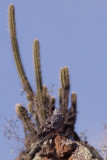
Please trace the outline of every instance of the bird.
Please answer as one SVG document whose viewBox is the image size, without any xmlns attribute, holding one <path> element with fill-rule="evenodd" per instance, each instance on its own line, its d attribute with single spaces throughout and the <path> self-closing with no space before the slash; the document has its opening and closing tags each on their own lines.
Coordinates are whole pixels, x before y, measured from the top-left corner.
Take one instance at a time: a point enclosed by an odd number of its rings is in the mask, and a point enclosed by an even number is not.
<svg viewBox="0 0 107 160">
<path fill-rule="evenodd" d="M 58 108 L 57 107 L 54 111 L 52 116 L 45 121 L 45 123 L 41 129 L 41 130 L 38 134 L 38 138 L 41 138 L 42 139 L 48 136 L 56 135 L 58 133 L 62 130 L 64 123 L 64 118 L 62 114 L 61 113 L 60 109 Z"/>
</svg>

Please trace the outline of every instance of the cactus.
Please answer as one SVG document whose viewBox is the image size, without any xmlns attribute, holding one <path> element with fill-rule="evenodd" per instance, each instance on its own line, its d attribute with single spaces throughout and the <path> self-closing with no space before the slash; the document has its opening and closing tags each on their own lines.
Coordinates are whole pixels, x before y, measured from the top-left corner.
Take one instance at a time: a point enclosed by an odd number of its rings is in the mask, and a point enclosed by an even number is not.
<svg viewBox="0 0 107 160">
<path fill-rule="evenodd" d="M 26 75 L 24 69 L 23 65 L 21 61 L 19 49 L 18 44 L 16 32 L 15 16 L 14 6 L 12 5 L 10 5 L 9 8 L 9 24 L 10 34 L 12 47 L 15 61 L 17 70 L 22 83 L 22 85 L 24 89 L 31 98 L 33 95 L 33 91 L 28 80 Z"/>
<path fill-rule="evenodd" d="M 49 94 L 49 92 L 46 86 L 43 86 L 42 99 L 43 97 L 43 104 L 46 117 L 47 118 L 48 118 L 52 115 L 55 108 L 55 98 L 53 95 L 52 98 Z"/>
<path fill-rule="evenodd" d="M 56 101 L 54 96 L 52 97 L 51 98 L 51 114 L 52 116 L 54 109 L 55 111 L 55 101 Z"/>
<path fill-rule="evenodd" d="M 73 121 L 74 125 L 76 121 L 77 107 L 77 96 L 75 92 L 72 92 L 71 97 L 71 105 L 72 103 L 71 108 L 72 115 L 74 115 L 73 120 L 74 118 L 74 123 Z"/>
<path fill-rule="evenodd" d="M 15 61 L 17 70 L 22 83 L 22 85 L 26 93 L 26 98 L 28 99 L 29 103 L 28 108 L 29 106 L 29 111 L 33 116 L 36 122 L 37 127 L 41 127 L 46 119 L 50 117 L 53 113 L 53 111 L 55 108 L 55 97 L 51 97 L 46 86 L 43 86 L 42 81 L 41 69 L 40 56 L 39 42 L 36 38 L 34 41 L 33 46 L 33 53 L 34 67 L 36 82 L 37 94 L 34 93 L 29 82 L 25 73 L 23 65 L 21 59 L 20 55 L 19 50 L 16 32 L 15 15 L 15 10 L 13 5 L 10 5 L 9 8 L 9 24 L 10 34 L 13 51 Z M 61 67 L 60 73 L 61 87 L 59 90 L 59 103 L 63 116 L 64 114 L 65 118 L 69 111 L 68 106 L 69 91 L 70 87 L 69 72 L 68 67 L 63 67 L 62 69 Z M 75 114 L 76 112 L 76 106 L 75 109 L 72 109 L 70 110 L 75 110 Z M 72 108 L 74 107 L 74 104 L 72 102 Z M 76 120 L 76 115 L 75 116 L 74 120 L 75 118 Z"/>
<path fill-rule="evenodd" d="M 68 107 L 69 93 L 70 87 L 69 72 L 68 67 L 65 67 L 61 68 L 60 72 L 61 88 L 59 88 L 59 103 L 61 110 L 61 111 L 65 118 L 65 124 L 63 128 L 63 134 L 66 136 L 70 137 L 71 136 L 75 138 L 73 139 L 80 140 L 79 136 L 77 134 L 74 130 L 75 130 L 75 125 L 77 114 L 77 106 L 76 108 L 77 100 L 76 93 L 74 92 L 72 93 L 71 98 L 71 106 L 69 109 Z"/>
<path fill-rule="evenodd" d="M 27 109 L 20 104 L 18 104 L 15 106 L 16 112 L 18 116 L 22 121 L 25 134 L 27 137 L 28 132 L 30 132 L 31 134 L 31 132 L 35 133 L 35 129 L 34 131 L 35 126 L 33 122 L 31 120 L 29 114 L 28 116 L 28 112 Z"/>
<path fill-rule="evenodd" d="M 18 44 L 16 33 L 15 14 L 15 10 L 13 5 L 9 5 L 9 25 L 11 41 L 13 52 L 14 58 L 16 65 L 17 70 L 22 83 L 22 85 L 26 93 L 26 97 L 29 102 L 28 105 L 28 110 L 23 106 L 21 104 L 17 104 L 16 107 L 16 112 L 18 116 L 21 120 L 22 121 L 25 134 L 25 147 L 27 151 L 26 153 L 27 153 L 29 148 L 30 148 L 34 141 L 38 141 L 38 137 L 37 135 L 42 128 L 46 120 L 50 117 L 51 117 L 55 108 L 55 101 L 56 101 L 54 96 L 50 96 L 49 92 L 46 86 L 43 86 L 42 81 L 40 57 L 39 40 L 35 39 L 33 45 L 33 51 L 34 69 L 35 73 L 36 85 L 37 93 L 34 93 L 29 82 L 25 73 L 23 65 L 21 59 Z M 76 97 L 76 93 L 73 92 L 71 98 L 71 106 L 69 109 L 68 103 L 69 99 L 70 81 L 69 75 L 69 71 L 68 67 L 65 67 L 61 68 L 60 73 L 61 86 L 59 89 L 59 105 L 62 113 L 65 119 L 65 122 L 62 131 L 63 135 L 67 136 L 68 137 L 73 136 L 76 140 L 80 140 L 78 136 L 74 130 L 74 126 L 76 121 L 77 112 L 77 108 L 76 106 L 77 102 Z M 32 121 L 32 119 L 31 115 L 32 115 L 35 121 L 36 122 Z M 30 112 L 31 114 L 28 113 Z M 28 158 L 27 156 L 26 159 Z M 34 158 L 33 156 L 32 159 Z"/>
<path fill-rule="evenodd" d="M 40 124 L 39 119 L 37 114 L 33 103 L 31 102 L 29 102 L 28 105 L 28 109 L 31 114 L 32 114 L 35 121 L 37 125 L 37 127 L 41 125 Z"/>
<path fill-rule="evenodd" d="M 36 81 L 37 90 L 38 94 L 42 92 L 43 88 L 42 83 L 41 68 L 40 60 L 40 56 L 39 41 L 36 39 L 35 38 L 33 45 L 33 52 L 34 66 L 35 71 Z"/>
<path fill-rule="evenodd" d="M 62 69 L 61 67 L 60 73 L 61 87 L 59 90 L 59 104 L 61 108 L 62 113 L 63 115 L 67 113 L 68 104 L 69 92 L 70 87 L 69 78 L 69 72 L 68 67 L 63 67 Z"/>
<path fill-rule="evenodd" d="M 42 93 L 43 91 L 42 80 L 41 71 L 40 56 L 39 41 L 36 39 L 35 38 L 33 45 L 33 54 L 34 66 L 36 79 L 36 83 L 38 98 L 38 103 L 39 109 L 44 120 L 45 120 L 45 115 L 43 105 Z"/>
<path fill-rule="evenodd" d="M 59 105 L 61 109 L 62 112 L 63 109 L 63 101 L 62 103 L 63 99 L 63 88 L 59 88 Z"/>
<path fill-rule="evenodd" d="M 68 67 L 63 67 L 62 69 L 61 67 L 60 73 L 60 77 L 62 88 L 67 89 L 65 90 L 69 90 L 70 86 L 69 79 L 69 72 Z"/>
</svg>

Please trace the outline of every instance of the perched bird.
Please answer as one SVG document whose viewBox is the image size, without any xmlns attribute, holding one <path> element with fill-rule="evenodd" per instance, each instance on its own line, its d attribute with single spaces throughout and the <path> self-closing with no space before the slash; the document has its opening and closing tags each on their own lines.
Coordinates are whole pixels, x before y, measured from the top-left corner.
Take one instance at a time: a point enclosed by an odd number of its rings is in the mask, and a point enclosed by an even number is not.
<svg viewBox="0 0 107 160">
<path fill-rule="evenodd" d="M 46 121 L 42 128 L 42 130 L 39 134 L 38 132 L 38 138 L 42 138 L 42 139 L 48 136 L 48 135 L 52 136 L 50 135 L 55 135 L 61 131 L 63 127 L 64 121 L 64 117 L 63 117 L 59 108 L 56 108 L 54 111 L 52 116 L 48 119 Z"/>
</svg>

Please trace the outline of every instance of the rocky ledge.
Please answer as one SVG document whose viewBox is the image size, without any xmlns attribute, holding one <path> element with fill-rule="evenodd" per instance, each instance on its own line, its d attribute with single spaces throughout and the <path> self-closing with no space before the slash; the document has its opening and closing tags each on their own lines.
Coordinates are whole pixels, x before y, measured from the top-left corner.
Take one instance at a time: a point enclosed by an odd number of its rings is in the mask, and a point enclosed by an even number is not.
<svg viewBox="0 0 107 160">
<path fill-rule="evenodd" d="M 33 153 L 33 157 L 27 156 L 26 155 L 26 160 L 103 160 L 103 158 L 101 157 L 96 149 L 88 144 L 82 142 L 71 140 L 59 135 L 57 135 L 54 139 L 54 140 L 51 139 L 47 141 L 44 141 L 42 145 L 41 143 L 41 147 L 40 145 L 36 145 L 35 149 L 33 144 L 29 153 Z M 37 149 L 37 146 L 39 146 L 39 149 Z M 26 154 L 29 155 L 31 154 Z M 31 152 L 32 151 L 34 152 Z"/>
</svg>

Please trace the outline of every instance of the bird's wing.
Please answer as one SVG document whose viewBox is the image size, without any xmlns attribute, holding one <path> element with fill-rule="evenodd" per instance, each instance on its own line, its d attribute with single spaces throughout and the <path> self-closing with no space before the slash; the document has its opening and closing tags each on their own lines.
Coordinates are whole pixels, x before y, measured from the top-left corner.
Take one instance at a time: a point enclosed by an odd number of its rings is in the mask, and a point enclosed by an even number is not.
<svg viewBox="0 0 107 160">
<path fill-rule="evenodd" d="M 39 138 L 44 137 L 49 133 L 56 131 L 62 127 L 63 127 L 64 121 L 64 117 L 60 114 L 56 114 L 54 115 L 53 115 L 46 121 L 44 126 L 43 127 L 42 132 L 38 134 L 38 137 L 41 137 Z"/>
<path fill-rule="evenodd" d="M 61 114 L 57 114 L 52 116 L 46 121 L 46 122 L 44 126 L 44 130 L 43 128 L 44 131 L 50 129 L 48 130 L 53 130 L 54 128 L 54 130 L 58 128 L 59 126 L 60 128 L 60 126 L 63 122 L 63 118 Z"/>
</svg>

